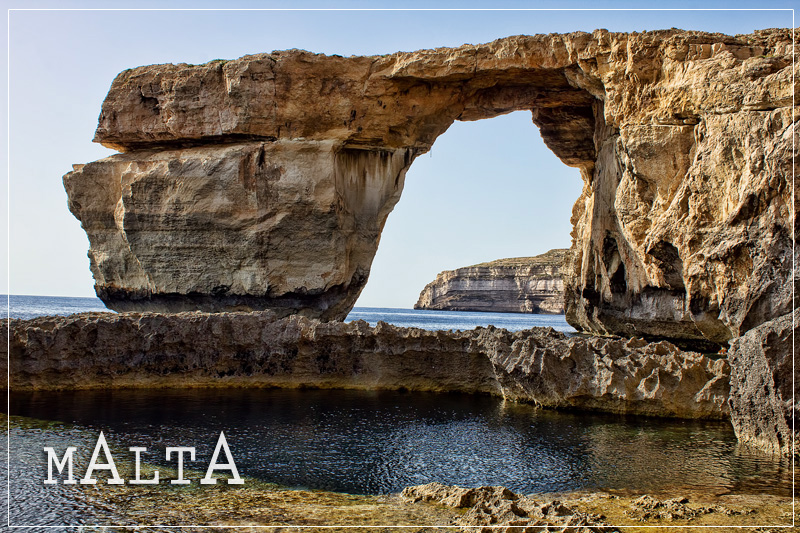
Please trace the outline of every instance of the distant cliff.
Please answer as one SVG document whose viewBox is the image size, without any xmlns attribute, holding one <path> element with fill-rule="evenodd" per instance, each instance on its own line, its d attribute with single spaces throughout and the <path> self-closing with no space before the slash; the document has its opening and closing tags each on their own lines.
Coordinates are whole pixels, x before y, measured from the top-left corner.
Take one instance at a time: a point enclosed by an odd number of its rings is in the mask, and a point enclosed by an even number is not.
<svg viewBox="0 0 800 533">
<path fill-rule="evenodd" d="M 568 253 L 567 249 L 555 249 L 539 256 L 504 259 L 442 272 L 422 290 L 414 309 L 498 312 L 544 313 L 564 314 L 564 293 L 562 277 L 562 269 Z"/>
</svg>

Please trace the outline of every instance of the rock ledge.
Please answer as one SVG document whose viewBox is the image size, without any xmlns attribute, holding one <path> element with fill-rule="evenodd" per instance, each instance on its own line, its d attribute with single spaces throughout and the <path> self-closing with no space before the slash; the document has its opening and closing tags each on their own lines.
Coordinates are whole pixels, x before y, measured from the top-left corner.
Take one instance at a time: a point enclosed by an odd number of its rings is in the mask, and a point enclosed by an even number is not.
<svg viewBox="0 0 800 533">
<path fill-rule="evenodd" d="M 10 320 L 11 387 L 15 390 L 114 388 L 123 387 L 305 387 L 371 389 L 399 389 L 490 394 L 549 408 L 595 410 L 619 413 L 694 418 L 727 418 L 728 362 L 681 350 L 666 342 L 650 343 L 640 340 L 569 337 L 546 327 L 513 333 L 492 327 L 463 331 L 435 331 L 395 327 L 382 322 L 371 328 L 366 322 L 328 323 L 296 316 L 280 319 L 273 313 L 194 313 L 168 315 L 91 313 L 60 317 L 43 317 L 27 321 Z M 0 324 L 0 345 L 5 345 L 6 323 Z"/>
</svg>

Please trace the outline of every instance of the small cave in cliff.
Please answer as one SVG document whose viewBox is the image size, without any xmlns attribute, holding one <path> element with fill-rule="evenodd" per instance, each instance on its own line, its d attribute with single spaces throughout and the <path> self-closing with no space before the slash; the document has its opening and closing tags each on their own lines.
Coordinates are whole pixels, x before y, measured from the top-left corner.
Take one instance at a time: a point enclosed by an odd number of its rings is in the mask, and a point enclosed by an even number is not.
<svg viewBox="0 0 800 533">
<path fill-rule="evenodd" d="M 673 290 L 685 290 L 685 285 L 683 275 L 683 262 L 676 247 L 671 243 L 664 241 L 659 241 L 646 252 L 650 255 L 655 258 L 663 274 L 665 283 Z"/>
<path fill-rule="evenodd" d="M 627 290 L 626 272 L 624 264 L 621 258 L 616 240 L 612 236 L 608 235 L 604 238 L 603 249 L 603 256 L 604 264 L 609 280 L 609 288 L 612 294 L 625 294 Z"/>
</svg>

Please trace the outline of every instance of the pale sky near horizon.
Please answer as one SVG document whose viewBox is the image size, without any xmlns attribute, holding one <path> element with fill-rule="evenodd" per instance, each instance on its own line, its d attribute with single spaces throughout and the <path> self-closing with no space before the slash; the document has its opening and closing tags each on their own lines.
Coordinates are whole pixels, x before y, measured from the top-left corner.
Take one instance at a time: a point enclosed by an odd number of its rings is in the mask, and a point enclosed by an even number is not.
<svg viewBox="0 0 800 533">
<path fill-rule="evenodd" d="M 674 27 L 732 34 L 793 25 L 792 11 L 135 11 L 46 11 L 10 11 L 8 110 L 1 110 L 9 126 L 0 133 L 4 150 L 0 204 L 8 207 L 7 231 L 0 232 L 0 248 L 8 251 L 8 260 L 0 263 L 0 279 L 7 280 L 10 294 L 93 296 L 93 282 L 87 260 L 88 241 L 78 221 L 69 213 L 61 179 L 74 163 L 86 163 L 115 153 L 91 142 L 102 102 L 114 76 L 126 68 L 155 63 L 203 63 L 216 58 L 233 59 L 246 54 L 293 48 L 339 55 L 370 55 L 483 42 L 510 35 L 594 30 L 639 31 Z M 570 245 L 570 213 L 582 186 L 577 170 L 565 166 L 544 145 L 527 111 L 487 120 L 454 124 L 409 170 L 402 198 L 387 221 L 369 281 L 357 305 L 375 307 L 411 307 L 424 286 L 441 271 L 499 258 L 531 255 Z M 296 7 L 298 2 L 144 1 L 135 2 L 137 8 Z M 637 2 L 510 2 L 496 4 L 503 7 L 632 7 Z M 5 1 L 8 8 L 107 7 L 106 1 Z M 305 2 L 304 7 L 379 7 L 380 2 Z M 750 8 L 753 2 L 706 2 L 702 8 Z M 450 3 L 404 2 L 407 7 L 450 7 Z M 698 2 L 659 2 L 658 7 L 695 7 Z M 458 7 L 484 7 L 486 2 L 458 2 Z M 792 8 L 792 2 L 771 2 L 765 7 Z"/>
</svg>

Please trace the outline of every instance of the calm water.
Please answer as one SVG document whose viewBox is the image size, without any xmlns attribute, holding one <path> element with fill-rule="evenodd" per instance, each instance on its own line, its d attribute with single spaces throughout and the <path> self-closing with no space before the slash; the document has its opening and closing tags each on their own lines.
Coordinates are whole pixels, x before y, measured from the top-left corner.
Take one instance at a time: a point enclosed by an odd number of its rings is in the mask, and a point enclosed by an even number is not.
<svg viewBox="0 0 800 533">
<path fill-rule="evenodd" d="M 102 430 L 113 447 L 147 446 L 144 462 L 161 463 L 166 446 L 196 446 L 199 461 L 186 466 L 204 470 L 220 431 L 225 431 L 241 475 L 286 486 L 369 494 L 395 492 L 406 486 L 434 481 L 465 486 L 504 485 L 524 493 L 602 489 L 655 493 L 694 491 L 706 493 L 765 493 L 786 496 L 791 495 L 791 471 L 789 463 L 738 446 L 730 424 L 543 411 L 489 397 L 420 393 L 295 390 L 190 390 L 90 391 L 14 393 L 11 398 L 11 414 L 54 422 L 54 426 L 13 428 L 10 434 L 12 517 L 15 523 L 90 523 L 108 514 L 83 502 L 75 486 L 43 486 L 46 468 L 43 446 L 54 446 L 60 453 L 68 446 L 79 446 L 78 475 L 83 473 L 97 433 Z M 569 332 L 563 316 L 441 312 L 395 309 L 355 308 L 347 320 L 385 321 L 393 324 L 434 329 L 466 329 L 489 324 L 513 330 L 546 325 Z M 11 316 L 20 317 L 104 310 L 101 302 L 93 298 L 58 298 L 11 296 Z"/>
<path fill-rule="evenodd" d="M 60 315 L 68 315 L 76 313 L 95 311 L 109 311 L 99 298 L 69 297 L 32 296 L 18 295 L 0 295 L 0 301 L 4 306 L 8 303 L 8 311 L 11 318 L 31 319 L 39 316 Z"/>
<path fill-rule="evenodd" d="M 707 493 L 764 493 L 790 495 L 790 465 L 760 454 L 750 454 L 738 446 L 729 424 L 542 411 L 490 397 L 424 393 L 255 389 L 213 390 L 173 390 L 40 393 L 13 393 L 11 400 L 11 414 L 72 424 L 80 428 L 103 432 L 121 448 L 147 446 L 146 461 L 161 462 L 166 446 L 196 446 L 198 455 L 197 469 L 205 469 L 220 431 L 226 434 L 241 475 L 287 486 L 355 493 L 391 493 L 406 486 L 434 481 L 465 486 L 502 485 L 524 493 L 601 489 L 614 489 L 647 492 L 695 490 Z M 20 448 L 41 450 L 54 437 L 45 432 L 21 436 Z M 44 457 L 39 455 L 39 479 L 45 475 Z"/>
<path fill-rule="evenodd" d="M 379 320 L 402 327 L 415 327 L 430 330 L 469 330 L 479 326 L 484 326 L 492 325 L 512 331 L 517 331 L 534 327 L 551 327 L 558 331 L 567 332 L 577 331 L 567 324 L 564 315 L 527 314 L 517 313 L 497 313 L 434 311 L 408 309 L 355 307 L 345 321 L 364 320 L 375 326 Z"/>
<path fill-rule="evenodd" d="M 345 321 L 364 320 L 375 326 L 379 320 L 401 327 L 415 327 L 431 330 L 468 330 L 480 326 L 492 325 L 512 331 L 516 331 L 533 327 L 551 327 L 562 332 L 575 332 L 574 328 L 568 325 L 563 315 L 544 315 L 513 313 L 487 313 L 465 312 L 431 311 L 407 309 L 355 307 Z M 31 319 L 38 316 L 61 315 L 93 311 L 108 311 L 100 299 L 91 298 L 30 296 L 10 295 L 10 317 L 15 318 Z M 7 297 L 0 294 L 0 301 L 4 301 Z"/>
</svg>

